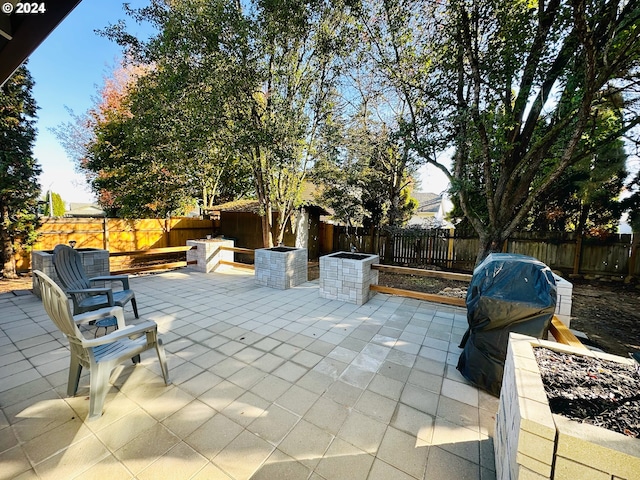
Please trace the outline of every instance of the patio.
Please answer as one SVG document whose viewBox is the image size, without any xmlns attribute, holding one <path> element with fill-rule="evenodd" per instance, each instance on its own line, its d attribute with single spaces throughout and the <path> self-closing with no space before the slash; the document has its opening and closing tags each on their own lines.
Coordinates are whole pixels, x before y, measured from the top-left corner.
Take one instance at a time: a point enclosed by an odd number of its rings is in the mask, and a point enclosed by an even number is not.
<svg viewBox="0 0 640 480">
<path fill-rule="evenodd" d="M 467 326 L 465 309 L 380 294 L 361 306 L 320 298 L 317 280 L 283 291 L 255 285 L 253 273 L 234 268 L 208 274 L 185 269 L 161 274 L 132 278 L 131 285 L 137 295 L 141 318 L 156 320 L 166 348 L 172 385 L 164 386 L 155 352 L 145 352 L 140 365 L 124 364 L 114 373 L 103 416 L 97 421 L 83 423 L 88 411 L 88 372 L 83 372 L 78 397 L 65 398 L 69 356 L 65 341 L 43 310 L 40 300 L 33 295 L 0 294 L 0 479 L 90 479 L 347 479 L 352 480 L 495 479 L 492 435 L 499 400 L 469 385 L 454 368 L 460 352 L 457 346 Z M 135 323 L 130 305 L 125 313 L 128 323 Z"/>
</svg>

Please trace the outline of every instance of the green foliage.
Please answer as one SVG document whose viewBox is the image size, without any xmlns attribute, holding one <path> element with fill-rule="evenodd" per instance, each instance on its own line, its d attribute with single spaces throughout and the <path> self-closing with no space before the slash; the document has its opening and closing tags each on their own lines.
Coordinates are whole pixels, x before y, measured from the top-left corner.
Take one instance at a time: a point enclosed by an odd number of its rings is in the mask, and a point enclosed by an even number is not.
<svg viewBox="0 0 640 480">
<path fill-rule="evenodd" d="M 620 138 L 633 132 L 640 120 L 636 110 L 640 102 L 636 87 L 640 64 L 640 37 L 636 34 L 640 18 L 640 2 L 619 0 L 562 2 L 456 0 L 436 7 L 440 15 L 435 15 L 423 46 L 430 47 L 420 55 L 431 68 L 424 82 L 416 83 L 405 66 L 413 64 L 414 52 L 402 41 L 407 35 L 375 35 L 376 45 L 386 38 L 397 41 L 394 49 L 378 49 L 385 54 L 387 77 L 395 92 L 408 105 L 406 118 L 408 141 L 419 155 L 448 174 L 459 211 L 481 238 L 479 260 L 523 223 L 536 201 L 549 193 L 566 170 L 587 158 L 602 158 L 602 152 L 616 145 Z M 445 148 L 453 149 L 453 161 L 450 168 L 433 154 Z M 604 108 L 614 111 L 611 124 L 599 116 Z M 399 1 L 382 1 L 383 6 L 403 3 Z M 611 102 L 616 92 L 624 102 Z"/>
<path fill-rule="evenodd" d="M 40 168 L 33 156 L 32 150 L 36 135 L 36 131 L 34 126 L 37 106 L 32 96 L 33 81 L 27 67 L 21 66 L 0 90 L 0 243 L 4 277 L 12 277 L 16 275 L 14 254 L 18 239 L 22 245 L 29 245 L 35 242 L 37 222 L 37 205 L 40 189 L 37 178 L 40 173 Z"/>
<path fill-rule="evenodd" d="M 415 173 L 415 164 L 404 149 L 402 143 L 387 130 L 385 125 L 376 123 L 361 115 L 351 127 L 336 129 L 334 123 L 327 126 L 320 149 L 318 162 L 314 166 L 312 177 L 317 184 L 321 186 L 319 201 L 334 211 L 334 217 L 351 226 L 379 227 L 384 226 L 400 227 L 407 222 L 417 207 L 417 201 L 409 196 L 412 186 L 411 174 Z"/>
<path fill-rule="evenodd" d="M 59 194 L 55 192 L 50 192 L 48 190 L 40 202 L 44 202 L 43 216 L 63 217 L 66 211 L 66 207 L 65 203 L 62 198 Z M 50 204 L 53 204 L 53 215 L 51 214 L 50 209 Z M 51 195 L 51 198 L 48 196 Z"/>
</svg>

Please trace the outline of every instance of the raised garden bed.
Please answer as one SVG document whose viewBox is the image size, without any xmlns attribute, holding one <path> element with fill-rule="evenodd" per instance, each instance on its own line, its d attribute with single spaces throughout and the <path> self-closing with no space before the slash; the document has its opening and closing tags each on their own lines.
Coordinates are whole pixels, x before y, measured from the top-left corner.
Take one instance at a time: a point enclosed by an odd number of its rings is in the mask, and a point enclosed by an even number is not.
<svg viewBox="0 0 640 480">
<path fill-rule="evenodd" d="M 255 278 L 258 285 L 281 289 L 287 289 L 301 284 L 307 281 L 308 277 L 307 270 L 308 252 L 306 248 L 301 248 L 278 246 L 280 247 L 266 248 L 255 250 Z"/>
<path fill-rule="evenodd" d="M 379 256 L 371 254 L 361 254 L 345 252 L 339 252 L 320 257 L 319 293 L 322 298 L 342 301 L 361 305 L 367 302 L 375 293 L 369 287 L 378 283 L 378 271 L 370 269 L 372 265 L 379 263 Z"/>
<path fill-rule="evenodd" d="M 640 439 L 634 437 L 630 428 L 625 434 L 595 425 L 603 422 L 602 413 L 594 415 L 595 421 L 589 424 L 584 417 L 580 422 L 554 412 L 549 404 L 557 402 L 556 397 L 579 397 L 580 385 L 590 384 L 594 376 L 605 376 L 605 370 L 613 371 L 612 362 L 626 375 L 635 368 L 631 359 L 575 348 L 511 333 L 505 366 L 494 440 L 497 478 L 502 479 L 640 479 Z M 555 393 L 548 397 L 534 349 L 541 347 L 568 360 L 563 366 L 558 360 L 550 360 L 552 354 L 541 351 L 537 355 L 547 359 L 542 362 L 545 375 L 561 377 L 561 381 L 586 375 L 575 386 L 565 385 L 561 394 Z M 611 402 L 611 393 L 615 397 L 629 394 L 615 386 L 626 381 L 612 372 L 612 384 L 615 391 L 598 390 L 605 398 L 590 403 Z M 586 411 L 587 402 L 580 400 L 573 402 L 576 409 Z M 559 401 L 565 411 L 571 402 Z M 637 414 L 631 421 L 638 421 Z M 548 361 L 554 365 L 544 365 Z"/>
</svg>

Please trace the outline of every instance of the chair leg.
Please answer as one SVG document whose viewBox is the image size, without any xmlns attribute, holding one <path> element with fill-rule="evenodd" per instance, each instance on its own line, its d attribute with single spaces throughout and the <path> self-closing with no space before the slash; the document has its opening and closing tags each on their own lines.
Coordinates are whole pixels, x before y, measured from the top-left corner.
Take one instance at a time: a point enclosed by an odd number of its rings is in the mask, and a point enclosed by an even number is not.
<svg viewBox="0 0 640 480">
<path fill-rule="evenodd" d="M 134 311 L 134 315 L 137 320 L 139 317 L 137 306 L 137 303 L 135 298 L 134 296 L 131 300 L 132 306 Z"/>
<path fill-rule="evenodd" d="M 67 391 L 67 396 L 72 397 L 76 395 L 79 384 L 79 381 L 83 367 L 78 361 L 76 357 L 72 353 L 70 364 Z"/>
<path fill-rule="evenodd" d="M 112 365 L 108 363 L 99 363 L 95 365 L 90 374 L 90 393 L 89 420 L 93 420 L 99 418 L 102 414 L 104 404 L 109 388 L 110 388 L 109 381 Z"/>
<path fill-rule="evenodd" d="M 169 385 L 171 382 L 169 376 L 168 367 L 165 353 L 163 345 L 161 339 L 157 339 L 156 345 L 156 349 L 161 369 L 164 377 L 165 385 Z"/>
</svg>

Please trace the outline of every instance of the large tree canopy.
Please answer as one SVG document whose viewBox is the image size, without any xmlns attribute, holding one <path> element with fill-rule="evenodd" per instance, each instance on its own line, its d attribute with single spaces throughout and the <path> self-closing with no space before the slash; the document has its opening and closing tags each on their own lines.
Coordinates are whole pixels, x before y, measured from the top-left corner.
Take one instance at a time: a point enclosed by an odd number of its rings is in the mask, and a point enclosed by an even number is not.
<svg viewBox="0 0 640 480">
<path fill-rule="evenodd" d="M 341 8 L 315 1 L 302 2 L 293 0 L 240 2 L 187 0 L 183 1 L 153 0 L 149 7 L 129 11 L 137 20 L 152 22 L 160 33 L 145 42 L 130 36 L 120 24 L 107 29 L 107 35 L 122 44 L 134 61 L 149 66 L 150 72 L 138 84 L 138 96 L 147 98 L 146 111 L 159 112 L 148 125 L 148 131 L 164 135 L 175 130 L 180 135 L 169 135 L 161 151 L 151 148 L 137 154 L 136 163 L 147 157 L 150 162 L 157 162 L 160 155 L 176 157 L 168 162 L 160 162 L 166 171 L 177 175 L 198 167 L 206 156 L 218 156 L 218 165 L 239 172 L 248 169 L 253 177 L 253 189 L 261 204 L 263 220 L 263 239 L 266 246 L 281 242 L 285 224 L 298 204 L 299 193 L 315 147 L 318 126 L 330 105 L 325 101 L 337 78 L 334 60 L 344 41 L 339 35 Z M 210 180 L 202 191 L 214 189 L 221 171 L 201 169 L 201 178 Z M 277 223 L 272 223 L 273 210 L 279 211 Z M 131 108 L 134 118 L 144 112 Z"/>
<path fill-rule="evenodd" d="M 35 229 L 37 225 L 37 206 L 40 189 L 37 178 L 40 173 L 40 168 L 32 152 L 36 136 L 36 131 L 34 126 L 37 106 L 32 96 L 33 81 L 27 67 L 22 65 L 0 89 L 0 252 L 3 266 L 2 273 L 5 278 L 16 278 L 15 253 L 14 249 L 18 239 L 22 245 L 28 245 L 34 241 L 36 236 Z"/>
<path fill-rule="evenodd" d="M 361 16 L 371 42 L 377 47 L 380 70 L 407 104 L 404 131 L 416 152 L 447 175 L 462 211 L 482 240 L 478 260 L 492 250 L 501 248 L 503 241 L 523 222 L 536 200 L 551 189 L 567 168 L 586 158 L 598 158 L 597 152 L 631 134 L 639 122 L 637 85 L 640 59 L 640 3 L 636 0 L 581 0 L 537 2 L 526 0 L 453 0 L 445 4 L 415 0 L 383 0 L 374 16 L 365 10 Z M 411 47 L 414 33 L 406 28 L 407 22 L 395 22 L 397 9 L 404 11 L 432 11 L 431 22 L 420 31 L 428 34 L 421 51 Z M 601 111 L 613 109 L 620 121 L 615 128 L 599 129 Z M 454 150 L 451 167 L 437 156 L 448 147 Z"/>
</svg>

